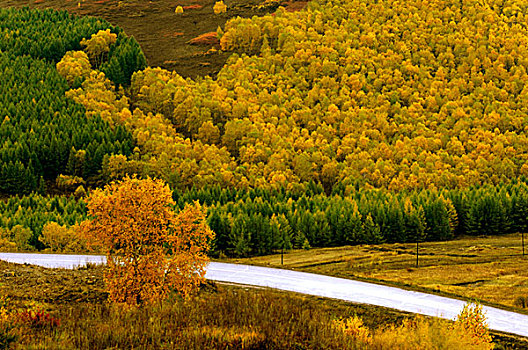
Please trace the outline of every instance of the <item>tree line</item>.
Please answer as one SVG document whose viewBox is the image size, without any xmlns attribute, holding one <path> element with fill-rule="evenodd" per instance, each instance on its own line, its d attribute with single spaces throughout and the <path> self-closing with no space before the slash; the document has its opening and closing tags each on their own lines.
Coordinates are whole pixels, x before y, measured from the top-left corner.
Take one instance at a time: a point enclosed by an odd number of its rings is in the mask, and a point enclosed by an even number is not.
<svg viewBox="0 0 528 350">
<path fill-rule="evenodd" d="M 224 254 L 230 256 L 248 256 L 269 254 L 281 249 L 340 246 L 370 243 L 432 241 L 448 240 L 460 235 L 495 235 L 528 231 L 528 181 L 524 179 L 506 185 L 474 187 L 464 189 L 403 191 L 396 193 L 384 190 L 368 190 L 359 188 L 351 192 L 337 186 L 334 193 L 327 195 L 320 184 L 311 183 L 306 191 L 298 192 L 281 189 L 232 189 L 215 186 L 191 189 L 186 191 L 172 190 L 176 208 L 182 209 L 188 204 L 198 201 L 207 208 L 207 221 L 216 235 L 212 254 Z M 38 250 L 47 247 L 39 238 L 46 223 L 51 222 L 70 227 L 85 220 L 87 216 L 85 200 L 72 197 L 50 197 L 33 194 L 21 197 L 15 196 L 0 204 L 0 227 L 11 230 L 18 225 L 32 231 L 31 238 L 27 243 Z"/>
<path fill-rule="evenodd" d="M 460 235 L 497 235 L 516 232 L 525 232 L 528 228 L 528 187 L 525 180 L 507 185 L 474 187 L 465 189 L 404 191 L 396 193 L 384 190 L 370 190 L 360 189 L 347 193 L 337 190 L 332 195 L 325 195 L 322 185 L 315 185 L 305 193 L 296 194 L 283 190 L 230 190 L 217 188 L 187 191 L 177 202 L 181 204 L 196 198 L 209 206 L 209 223 L 216 235 L 215 251 L 236 256 L 244 256 L 268 254 L 282 248 L 297 248 L 326 247 L 370 243 L 397 242 L 436 241 L 448 240 Z"/>
</svg>

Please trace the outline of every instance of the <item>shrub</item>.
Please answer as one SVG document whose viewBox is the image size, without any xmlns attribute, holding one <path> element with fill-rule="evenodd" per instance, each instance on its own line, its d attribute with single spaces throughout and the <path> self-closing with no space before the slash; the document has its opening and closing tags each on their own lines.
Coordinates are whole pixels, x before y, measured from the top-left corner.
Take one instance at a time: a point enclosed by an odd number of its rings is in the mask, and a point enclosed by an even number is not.
<svg viewBox="0 0 528 350">
<path fill-rule="evenodd" d="M 11 235 L 19 251 L 20 250 L 32 250 L 34 249 L 30 244 L 33 235 L 32 231 L 28 228 L 24 227 L 20 225 L 15 225 L 11 230 Z"/>
<path fill-rule="evenodd" d="M 5 303 L 9 300 L 4 297 L 0 297 L 0 349 L 9 349 L 11 343 L 15 343 L 18 337 L 15 331 L 15 326 L 12 321 L 10 313 L 7 311 Z"/>
<path fill-rule="evenodd" d="M 473 344 L 481 346 L 482 349 L 493 349 L 492 339 L 485 321 L 485 316 L 482 310 L 482 305 L 478 303 L 467 303 L 457 317 L 454 329 L 458 328 L 462 330 L 462 332 L 471 336 L 473 340 Z"/>
<path fill-rule="evenodd" d="M 515 299 L 514 304 L 517 307 L 523 308 L 527 308 L 528 306 L 528 297 L 520 296 Z"/>
<path fill-rule="evenodd" d="M 17 250 L 16 243 L 12 242 L 10 238 L 11 234 L 10 230 L 9 229 L 0 227 L 0 249 L 3 251 L 7 251 L 7 252 L 11 251 L 15 251 Z"/>
<path fill-rule="evenodd" d="M 21 225 L 16 225 L 10 229 L 0 227 L 0 249 L 6 251 L 29 250 L 35 250 L 30 244 L 33 234 L 31 230 Z"/>
<path fill-rule="evenodd" d="M 404 320 L 402 324 L 398 326 L 394 325 L 376 330 L 373 336 L 371 344 L 369 348 L 376 349 L 419 349 L 423 350 L 434 349 L 483 349 L 482 346 L 474 343 L 472 337 L 459 328 L 453 328 L 448 321 L 439 319 L 428 320 L 418 315 L 416 318 Z"/>
<path fill-rule="evenodd" d="M 364 344 L 369 344 L 372 342 L 372 338 L 370 330 L 365 326 L 361 318 L 357 316 L 355 316 L 342 320 L 335 320 L 334 323 L 335 327 L 340 330 L 344 333 L 352 337 L 356 340 Z"/>
<path fill-rule="evenodd" d="M 28 326 L 33 329 L 52 329 L 58 327 L 60 323 L 59 319 L 54 317 L 47 312 L 43 310 L 27 310 L 21 312 L 17 314 L 17 320 L 18 322 Z"/>
<path fill-rule="evenodd" d="M 226 13 L 227 9 L 227 7 L 224 3 L 223 1 L 218 1 L 214 4 L 213 9 L 213 10 L 215 14 L 219 14 Z"/>
<path fill-rule="evenodd" d="M 78 227 L 76 226 L 68 227 L 65 225 L 60 225 L 55 222 L 47 222 L 42 229 L 42 234 L 39 238 L 39 241 L 45 245 L 51 252 L 75 252 L 86 251 L 86 241 L 77 233 Z"/>
</svg>

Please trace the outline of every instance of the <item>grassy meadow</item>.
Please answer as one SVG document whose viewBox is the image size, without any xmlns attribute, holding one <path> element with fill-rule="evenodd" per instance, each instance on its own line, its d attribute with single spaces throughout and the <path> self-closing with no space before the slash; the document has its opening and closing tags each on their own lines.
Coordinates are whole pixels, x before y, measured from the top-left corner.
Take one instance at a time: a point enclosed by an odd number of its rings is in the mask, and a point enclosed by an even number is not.
<svg viewBox="0 0 528 350">
<path fill-rule="evenodd" d="M 360 279 L 405 287 L 430 292 L 435 292 L 479 300 L 490 303 L 520 309 L 527 308 L 528 288 L 528 255 L 522 257 L 521 234 L 512 234 L 503 236 L 481 237 L 466 237 L 444 242 L 425 242 L 419 244 L 419 264 L 416 268 L 416 243 L 365 245 L 292 251 L 284 254 L 284 265 L 281 265 L 281 254 L 243 259 L 232 259 L 231 262 L 286 268 L 347 278 Z"/>
</svg>

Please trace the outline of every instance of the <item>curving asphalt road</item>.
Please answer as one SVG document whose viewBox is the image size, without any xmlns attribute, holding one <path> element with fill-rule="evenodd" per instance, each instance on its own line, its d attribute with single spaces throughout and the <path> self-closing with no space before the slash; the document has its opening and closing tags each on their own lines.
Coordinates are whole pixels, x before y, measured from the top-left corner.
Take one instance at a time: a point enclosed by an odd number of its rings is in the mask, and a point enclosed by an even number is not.
<svg viewBox="0 0 528 350">
<path fill-rule="evenodd" d="M 287 270 L 243 265 L 211 262 L 207 269 L 206 278 L 210 280 L 267 287 L 354 302 L 383 306 L 409 312 L 444 318 L 454 320 L 464 305 L 464 301 L 391 287 L 369 283 L 314 274 Z M 4 260 L 17 263 L 25 263 L 54 268 L 72 268 L 90 263 L 105 263 L 105 256 L 42 254 L 8 253 L 0 253 L 0 260 Z M 528 337 L 528 316 L 491 307 L 485 306 L 483 308 L 490 329 Z"/>
</svg>

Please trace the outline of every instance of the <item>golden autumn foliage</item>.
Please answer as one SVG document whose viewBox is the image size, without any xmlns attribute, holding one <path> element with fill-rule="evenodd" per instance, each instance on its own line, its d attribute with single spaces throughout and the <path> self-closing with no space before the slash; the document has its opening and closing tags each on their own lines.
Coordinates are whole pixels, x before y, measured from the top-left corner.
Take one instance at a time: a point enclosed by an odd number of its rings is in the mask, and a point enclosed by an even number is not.
<svg viewBox="0 0 528 350">
<path fill-rule="evenodd" d="M 66 54 L 56 65 L 57 70 L 61 76 L 63 76 L 68 82 L 71 87 L 77 80 L 80 81 L 83 79 L 88 77 L 91 71 L 91 65 L 88 57 L 86 53 L 82 51 L 68 51 Z"/>
<path fill-rule="evenodd" d="M 493 349 L 492 338 L 491 334 L 489 332 L 481 304 L 477 303 L 473 304 L 466 304 L 463 309 L 457 317 L 455 324 L 455 326 L 462 330 L 465 334 L 469 335 L 472 339 L 473 344 L 478 345 L 480 349 Z"/>
<path fill-rule="evenodd" d="M 219 14 L 225 13 L 227 11 L 227 7 L 222 0 L 215 2 L 213 9 L 214 13 L 218 15 Z"/>
<path fill-rule="evenodd" d="M 400 325 L 394 324 L 372 330 L 366 327 L 360 317 L 354 316 L 344 319 L 334 320 L 334 327 L 361 344 L 361 348 L 376 349 L 400 349 L 404 350 L 419 349 L 423 350 L 442 349 L 473 349 L 490 350 L 494 348 L 491 335 L 486 327 L 481 305 L 466 304 L 454 323 L 439 319 L 425 319 L 421 314 L 413 318 L 405 319 Z"/>
<path fill-rule="evenodd" d="M 97 33 L 92 35 L 90 39 L 83 39 L 80 44 L 86 49 L 84 49 L 90 58 L 90 60 L 94 67 L 99 67 L 104 60 L 106 56 L 110 50 L 111 45 L 115 43 L 117 39 L 117 34 L 110 32 L 110 28 L 105 30 L 101 30 Z"/>
<path fill-rule="evenodd" d="M 80 234 L 78 224 L 68 228 L 66 225 L 59 225 L 58 223 L 50 221 L 43 226 L 42 233 L 39 237 L 39 241 L 46 246 L 48 251 L 53 252 L 81 252 L 86 251 L 86 242 Z"/>
<path fill-rule="evenodd" d="M 366 345 L 372 343 L 372 337 L 371 332 L 364 324 L 362 319 L 358 316 L 354 316 L 344 319 L 338 320 L 334 320 L 334 326 L 339 330 L 358 341 Z"/>
<path fill-rule="evenodd" d="M 188 205 L 179 213 L 175 212 L 171 189 L 162 181 L 149 178 L 143 180 L 135 178 L 125 177 L 122 181 L 109 184 L 102 190 L 96 190 L 90 195 L 87 206 L 91 220 L 83 222 L 82 230 L 91 243 L 100 246 L 107 256 L 107 269 L 104 275 L 111 301 L 132 304 L 156 301 L 162 299 L 173 289 L 187 297 L 191 295 L 203 281 L 208 258 L 206 254 L 214 234 L 206 224 L 204 211 L 199 204 Z"/>
<path fill-rule="evenodd" d="M 373 335 L 368 347 L 370 349 L 384 349 L 413 350 L 417 349 L 424 350 L 443 349 L 447 350 L 454 349 L 472 349 L 476 350 L 493 348 L 484 347 L 480 344 L 474 343 L 472 337 L 459 328 L 450 326 L 446 321 L 437 319 L 427 320 L 420 316 L 415 317 L 417 318 L 404 320 L 401 325 L 393 325 L 386 327 L 382 327 L 373 332 Z"/>
<path fill-rule="evenodd" d="M 338 183 L 351 187 L 357 185 L 395 190 L 422 188 L 453 188 L 504 182 L 528 174 L 528 138 L 526 134 L 528 30 L 520 23 L 528 16 L 528 8 L 519 0 L 482 2 L 473 0 L 468 2 L 434 0 L 426 2 L 414 0 L 396 3 L 389 1 L 328 0 L 321 3 L 312 2 L 302 11 L 291 13 L 280 9 L 273 15 L 250 18 L 234 18 L 217 31 L 222 49 L 235 52 L 215 78 L 185 79 L 175 73 L 156 68 L 148 68 L 133 75 L 129 93 L 130 111 L 137 119 L 129 127 L 141 146 L 141 153 L 149 164 L 143 168 L 146 174 L 154 174 L 180 187 L 211 185 L 246 187 L 292 187 L 312 181 L 322 184 L 328 192 Z M 82 90 L 71 94 L 90 111 L 100 109 L 93 93 L 84 85 Z M 98 99 L 116 116 L 126 105 L 107 97 L 102 91 L 111 88 L 98 84 Z M 164 144 L 176 145 L 170 152 L 161 150 Z M 196 150 L 206 150 L 210 153 L 205 160 Z M 189 151 L 185 159 L 179 157 L 182 150 Z M 130 105 L 142 110 L 138 113 Z"/>
<path fill-rule="evenodd" d="M 81 87 L 67 91 L 66 96 L 73 99 L 76 102 L 85 106 L 87 116 L 92 117 L 98 115 L 104 120 L 113 125 L 117 123 L 124 123 L 120 118 L 119 112 L 128 107 L 128 101 L 126 96 L 116 94 L 113 83 L 106 77 L 104 73 L 94 70 L 90 70 L 89 74 L 82 83 Z"/>
</svg>

